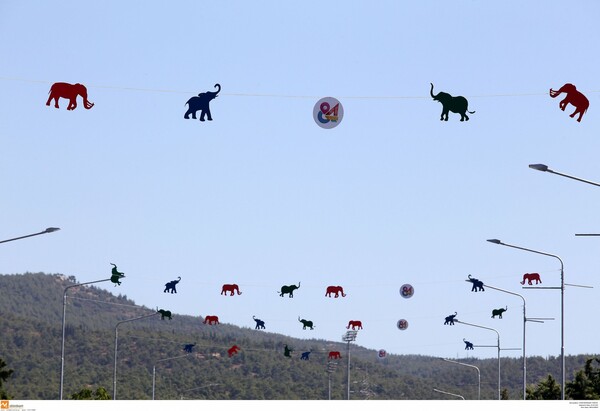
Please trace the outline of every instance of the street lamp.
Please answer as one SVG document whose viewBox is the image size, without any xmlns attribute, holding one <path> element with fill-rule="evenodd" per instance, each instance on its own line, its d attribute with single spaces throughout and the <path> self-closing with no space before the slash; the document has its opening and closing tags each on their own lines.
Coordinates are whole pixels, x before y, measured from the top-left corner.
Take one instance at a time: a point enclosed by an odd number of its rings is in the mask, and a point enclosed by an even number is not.
<svg viewBox="0 0 600 411">
<path fill-rule="evenodd" d="M 358 331 L 347 331 L 342 337 L 343 341 L 347 342 L 347 399 L 350 400 L 350 342 L 355 341 Z"/>
<path fill-rule="evenodd" d="M 126 320 L 119 321 L 115 327 L 115 340 L 114 361 L 113 384 L 113 400 L 116 400 L 116 396 L 117 374 L 117 367 L 118 345 L 118 326 L 123 323 L 139 320 L 160 314 L 158 311 L 157 312 L 150 314 L 130 319 Z"/>
<path fill-rule="evenodd" d="M 48 233 L 51 233 L 60 230 L 60 228 L 53 227 L 49 227 L 43 231 L 36 233 L 18 237 L 1 241 L 0 242 L 1 243 L 3 243 L 17 240 L 30 237 Z"/>
<path fill-rule="evenodd" d="M 498 331 L 492 328 L 482 326 L 461 321 L 455 319 L 454 322 L 458 322 L 457 323 L 466 325 L 476 327 L 493 331 L 497 334 L 497 345 L 493 347 L 497 347 L 498 355 L 498 400 L 502 399 L 501 398 L 501 385 L 500 362 L 500 335 Z"/>
<path fill-rule="evenodd" d="M 547 172 L 565 177 L 582 182 L 596 186 L 600 186 L 600 184 L 595 182 L 583 179 L 569 175 L 558 172 L 550 169 L 547 165 L 541 164 L 531 164 L 530 163 L 529 168 L 540 171 L 545 172 Z"/>
<path fill-rule="evenodd" d="M 501 245 L 526 251 L 542 255 L 553 257 L 559 260 L 561 267 L 561 284 L 560 288 L 561 292 L 561 400 L 565 400 L 565 362 L 564 331 L 564 292 L 565 288 L 564 277 L 564 264 L 562 260 L 559 256 L 552 254 L 504 243 L 500 240 L 496 239 L 488 239 L 487 241 L 492 243 Z M 558 287 L 544 287 L 542 288 L 558 289 Z"/>
<path fill-rule="evenodd" d="M 65 287 L 63 294 L 63 303 L 62 326 L 62 332 L 61 355 L 61 363 L 60 384 L 59 399 L 62 400 L 63 398 L 64 367 L 65 353 L 65 329 L 66 307 L 67 291 L 71 288 L 97 283 L 101 282 L 110 281 L 110 278 L 106 279 L 93 281 L 79 284 L 75 284 Z"/>
<path fill-rule="evenodd" d="M 460 365 L 474 368 L 477 370 L 478 378 L 478 400 L 480 400 L 481 388 L 481 382 L 480 369 L 476 366 L 469 364 L 459 362 L 443 358 L 440 358 L 444 361 L 457 364 Z"/>
<path fill-rule="evenodd" d="M 188 354 L 172 357 L 161 359 L 156 362 L 153 367 L 152 382 L 152 400 L 155 400 L 155 392 L 156 372 L 156 364 L 166 361 L 176 359 L 183 358 L 189 356 L 189 352 Z"/>
</svg>

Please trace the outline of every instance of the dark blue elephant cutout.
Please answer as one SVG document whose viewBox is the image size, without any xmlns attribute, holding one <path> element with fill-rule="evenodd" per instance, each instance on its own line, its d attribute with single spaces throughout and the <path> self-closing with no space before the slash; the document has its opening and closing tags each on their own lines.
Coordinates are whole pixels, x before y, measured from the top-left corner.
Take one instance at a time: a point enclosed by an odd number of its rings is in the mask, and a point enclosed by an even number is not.
<svg viewBox="0 0 600 411">
<path fill-rule="evenodd" d="M 456 97 L 444 92 L 440 92 L 434 96 L 433 91 L 434 86 L 431 82 L 430 94 L 434 101 L 438 101 L 442 104 L 443 108 L 440 120 L 444 121 L 448 121 L 448 115 L 450 111 L 454 113 L 459 113 L 461 117 L 460 121 L 470 120 L 466 113 L 474 114 L 475 112 L 468 111 L 468 102 L 466 98 L 462 96 L 456 96 Z"/>
<path fill-rule="evenodd" d="M 217 88 L 217 92 L 212 92 L 208 91 L 203 93 L 199 93 L 198 96 L 193 97 L 189 99 L 186 103 L 188 105 L 188 109 L 184 115 L 184 119 L 189 119 L 189 115 L 191 114 L 193 119 L 197 119 L 196 115 L 197 111 L 201 111 L 200 117 L 199 121 L 205 121 L 205 118 L 212 122 L 212 118 L 210 110 L 210 102 L 217 97 L 218 93 L 221 91 L 221 87 L 218 83 L 213 87 Z"/>
<path fill-rule="evenodd" d="M 265 329 L 265 323 L 264 321 L 259 319 L 254 316 L 253 317 L 253 318 L 256 324 L 255 329 L 257 330 L 261 329 Z"/>
<path fill-rule="evenodd" d="M 111 273 L 111 282 L 115 283 L 115 286 L 120 285 L 121 285 L 121 282 L 119 280 L 124 277 L 125 277 L 124 273 L 120 272 L 117 271 L 117 267 L 115 264 L 111 263 L 110 263 L 113 267 Z"/>
<path fill-rule="evenodd" d="M 184 351 L 187 353 L 192 353 L 193 349 L 193 347 L 197 344 L 185 344 L 184 347 Z"/>
<path fill-rule="evenodd" d="M 180 282 L 181 278 L 179 275 L 178 280 L 173 280 L 165 284 L 164 294 L 165 293 L 177 293 L 176 286 L 179 282 Z"/>
<path fill-rule="evenodd" d="M 309 352 L 303 352 L 301 355 L 300 359 L 303 360 L 307 360 L 308 362 L 309 358 L 309 357 L 311 353 L 311 351 L 307 351 Z"/>
</svg>

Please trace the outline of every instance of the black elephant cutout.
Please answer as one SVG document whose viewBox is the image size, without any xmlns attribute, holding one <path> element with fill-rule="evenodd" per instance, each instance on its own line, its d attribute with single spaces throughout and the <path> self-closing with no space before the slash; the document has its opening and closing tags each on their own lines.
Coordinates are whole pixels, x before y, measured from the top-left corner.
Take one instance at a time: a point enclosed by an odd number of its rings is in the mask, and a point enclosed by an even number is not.
<svg viewBox="0 0 600 411">
<path fill-rule="evenodd" d="M 460 121 L 468 121 L 469 119 L 466 113 L 472 114 L 476 113 L 474 112 L 468 111 L 468 102 L 466 98 L 462 96 L 453 96 L 444 92 L 440 92 L 434 96 L 433 90 L 434 86 L 431 82 L 430 94 L 434 101 L 438 101 L 442 104 L 443 108 L 440 120 L 444 121 L 448 121 L 449 112 L 457 113 L 461 115 Z"/>
<path fill-rule="evenodd" d="M 497 315 L 499 319 L 503 319 L 502 315 L 506 310 L 507 312 L 507 305 L 506 308 L 493 309 L 491 318 L 496 318 Z"/>
<path fill-rule="evenodd" d="M 81 96 L 83 100 L 84 109 L 91 109 L 95 104 L 88 101 L 87 90 L 85 86 L 79 83 L 73 84 L 62 82 L 57 82 L 52 85 L 49 92 L 49 97 L 46 103 L 47 107 L 51 105 L 51 99 L 55 101 L 54 105 L 58 110 L 59 106 L 59 98 L 64 98 L 69 100 L 67 110 L 74 110 L 77 106 L 77 97 Z"/>
<path fill-rule="evenodd" d="M 181 281 L 181 277 L 179 276 L 177 280 L 173 280 L 169 282 L 168 281 L 165 285 L 164 293 L 170 293 L 168 292 L 172 293 L 170 294 L 177 293 L 176 287 L 179 282 Z"/>
<path fill-rule="evenodd" d="M 454 325 L 455 317 L 457 316 L 457 312 L 456 312 L 452 315 L 448 315 L 450 316 L 445 317 L 445 320 L 444 325 Z"/>
<path fill-rule="evenodd" d="M 254 316 L 252 317 L 256 324 L 255 327 L 256 330 L 263 329 L 265 329 L 265 323 L 264 321 L 259 319 Z"/>
<path fill-rule="evenodd" d="M 291 348 L 289 348 L 287 344 L 285 345 L 284 346 L 284 356 L 289 357 L 291 358 L 291 354 L 294 350 Z"/>
<path fill-rule="evenodd" d="M 298 285 L 299 286 L 293 285 L 293 284 L 288 286 L 286 285 L 282 286 L 280 292 L 280 297 L 284 297 L 285 294 L 289 294 L 288 296 L 289 298 L 293 298 L 293 291 L 300 288 L 300 281 Z"/>
<path fill-rule="evenodd" d="M 209 121 L 212 121 L 212 118 L 210 108 L 210 102 L 217 97 L 219 92 L 221 91 L 221 87 L 219 83 L 218 83 L 213 87 L 217 88 L 217 92 L 206 91 L 208 92 L 199 93 L 198 96 L 191 97 L 186 103 L 188 105 L 188 109 L 184 115 L 184 119 L 189 119 L 190 113 L 193 119 L 197 119 L 197 112 L 201 111 L 199 120 L 203 122 L 205 118 Z"/>
<path fill-rule="evenodd" d="M 472 287 L 471 292 L 485 291 L 483 282 L 475 278 L 473 278 L 469 273 L 468 278 L 468 280 L 465 280 L 472 283 Z"/>
<path fill-rule="evenodd" d="M 111 282 L 115 283 L 115 286 L 120 285 L 121 285 L 120 279 L 125 277 L 124 273 L 118 271 L 116 265 L 112 263 L 110 263 L 113 267 L 111 271 Z"/>
<path fill-rule="evenodd" d="M 552 98 L 556 98 L 559 94 L 565 93 L 566 95 L 564 99 L 559 102 L 559 108 L 563 111 L 565 111 L 567 105 L 569 104 L 573 105 L 576 109 L 569 117 L 574 118 L 576 114 L 580 114 L 579 115 L 576 122 L 581 122 L 582 117 L 586 112 L 589 107 L 589 100 L 581 92 L 577 90 L 575 85 L 568 83 L 562 86 L 559 90 L 555 90 L 551 89 L 549 93 Z"/>
<path fill-rule="evenodd" d="M 304 330 L 308 329 L 313 330 L 315 326 L 314 325 L 313 321 L 302 319 L 301 320 L 299 316 L 297 320 L 303 324 L 303 330 Z"/>
<path fill-rule="evenodd" d="M 161 320 L 163 320 L 166 318 L 168 318 L 170 320 L 172 320 L 172 315 L 171 311 L 157 308 L 157 313 L 161 314 Z"/>
<path fill-rule="evenodd" d="M 533 281 L 535 281 L 535 284 L 542 283 L 539 273 L 527 273 L 523 275 L 523 280 L 519 283 L 523 286 L 527 280 L 528 285 L 533 285 Z"/>
<path fill-rule="evenodd" d="M 463 338 L 463 342 L 465 343 L 465 350 L 474 350 L 474 346 L 473 343 L 470 342 Z"/>
<path fill-rule="evenodd" d="M 192 353 L 193 349 L 196 344 L 185 344 L 184 347 L 184 351 L 187 353 Z"/>
</svg>

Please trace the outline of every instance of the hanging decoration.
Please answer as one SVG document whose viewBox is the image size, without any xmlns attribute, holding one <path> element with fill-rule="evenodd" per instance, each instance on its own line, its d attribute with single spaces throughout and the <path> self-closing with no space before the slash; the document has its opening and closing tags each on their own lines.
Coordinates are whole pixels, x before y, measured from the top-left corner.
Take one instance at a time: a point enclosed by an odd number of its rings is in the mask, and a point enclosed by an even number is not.
<svg viewBox="0 0 600 411">
<path fill-rule="evenodd" d="M 221 91 L 221 87 L 218 83 L 213 87 L 217 88 L 217 92 L 212 92 L 208 91 L 203 93 L 199 93 L 198 96 L 191 97 L 186 103 L 188 105 L 188 109 L 184 115 L 184 119 L 189 119 L 189 115 L 191 114 L 193 119 L 197 119 L 196 115 L 197 111 L 201 111 L 200 117 L 200 121 L 205 121 L 205 116 L 207 120 L 212 121 L 212 118 L 210 110 L 210 102 L 217 97 L 218 93 Z"/>
<path fill-rule="evenodd" d="M 467 282 L 471 282 L 473 284 L 471 290 L 472 292 L 485 291 L 483 282 L 475 278 L 473 278 L 469 273 Z"/>
<path fill-rule="evenodd" d="M 533 281 L 537 282 L 534 284 L 542 283 L 539 273 L 527 273 L 523 275 L 523 281 L 520 282 L 521 285 L 524 285 L 526 280 L 528 283 L 528 285 L 533 285 Z"/>
<path fill-rule="evenodd" d="M 448 117 L 449 111 L 455 113 L 459 113 L 461 117 L 460 121 L 470 120 L 466 113 L 474 114 L 475 112 L 468 111 L 468 102 L 466 98 L 462 96 L 458 96 L 454 97 L 447 93 L 443 92 L 440 92 L 434 96 L 433 91 L 434 85 L 430 82 L 431 86 L 430 93 L 433 100 L 438 101 L 442 104 L 443 108 L 440 120 L 444 121 L 448 121 Z"/>
<path fill-rule="evenodd" d="M 171 311 L 157 308 L 157 312 L 161 314 L 161 320 L 163 320 L 166 318 L 168 318 L 170 320 L 172 320 L 172 315 Z"/>
<path fill-rule="evenodd" d="M 315 122 L 322 128 L 329 129 L 336 127 L 341 123 L 344 113 L 342 104 L 336 99 L 332 97 L 326 97 L 318 100 L 313 109 L 313 117 Z"/>
<path fill-rule="evenodd" d="M 255 327 L 256 330 L 263 329 L 265 329 L 265 323 L 263 320 L 257 319 L 253 314 L 253 317 L 252 317 L 256 324 Z"/>
<path fill-rule="evenodd" d="M 180 281 L 181 279 L 180 275 L 177 280 L 173 280 L 169 282 L 168 281 L 165 285 L 164 293 L 166 293 L 170 292 L 171 294 L 173 293 L 177 293 L 176 286 Z"/>
<path fill-rule="evenodd" d="M 303 325 L 303 330 L 305 330 L 308 328 L 313 331 L 314 327 L 313 321 L 306 320 L 304 319 L 300 319 L 300 317 L 298 317 L 298 321 L 302 323 Z"/>
<path fill-rule="evenodd" d="M 414 289 L 412 285 L 408 284 L 405 284 L 401 286 L 400 291 L 400 295 L 405 298 L 411 298 L 414 294 Z"/>
<path fill-rule="evenodd" d="M 284 346 L 284 356 L 289 357 L 291 358 L 291 354 L 294 350 L 291 348 L 290 349 L 286 343 Z"/>
<path fill-rule="evenodd" d="M 338 298 L 341 293 L 341 297 L 346 297 L 346 293 L 345 295 L 344 292 L 343 287 L 338 285 L 339 286 L 329 286 L 327 287 L 325 296 L 331 298 L 331 294 L 334 294 L 334 298 Z"/>
<path fill-rule="evenodd" d="M 300 360 L 307 360 L 308 362 L 309 358 L 309 357 L 311 353 L 311 351 L 307 351 L 309 352 L 303 352 L 301 355 Z"/>
<path fill-rule="evenodd" d="M 502 315 L 506 310 L 507 312 L 507 305 L 506 308 L 493 309 L 491 318 L 495 318 L 497 315 L 499 319 L 503 319 Z"/>
<path fill-rule="evenodd" d="M 185 344 L 184 347 L 184 351 L 188 353 L 192 353 L 193 347 L 197 344 Z"/>
<path fill-rule="evenodd" d="M 222 287 L 221 295 L 227 295 L 228 291 L 230 296 L 234 296 L 234 295 L 236 291 L 238 295 L 241 295 L 241 292 L 239 290 L 239 286 L 236 284 L 224 284 Z"/>
<path fill-rule="evenodd" d="M 345 328 L 350 329 L 351 326 L 352 328 L 352 330 L 358 329 L 359 330 L 363 329 L 362 324 L 362 322 L 358 320 L 350 320 L 347 327 Z"/>
<path fill-rule="evenodd" d="M 474 350 L 474 348 L 473 343 L 470 342 L 463 338 L 463 342 L 465 343 L 465 350 Z"/>
<path fill-rule="evenodd" d="M 564 112 L 568 104 L 572 105 L 577 109 L 569 116 L 573 119 L 576 114 L 580 114 L 576 121 L 581 122 L 582 117 L 588 109 L 589 105 L 589 101 L 582 93 L 577 90 L 575 85 L 568 83 L 563 85 L 560 89 L 556 91 L 550 88 L 549 94 L 553 99 L 562 93 L 566 93 L 566 97 L 559 103 L 559 108 Z"/>
<path fill-rule="evenodd" d="M 406 330 L 408 327 L 408 321 L 405 319 L 399 319 L 397 323 L 397 328 L 401 330 Z"/>
<path fill-rule="evenodd" d="M 382 359 L 386 357 L 387 355 L 387 353 L 385 349 L 380 349 L 377 354 L 377 358 L 380 359 Z"/>
<path fill-rule="evenodd" d="M 287 285 L 285 285 L 281 287 L 280 296 L 284 298 L 284 294 L 289 294 L 288 298 L 293 298 L 293 293 L 296 289 L 300 288 L 300 281 L 298 285 L 299 286 L 293 285 L 285 286 Z"/>
<path fill-rule="evenodd" d="M 110 263 L 113 267 L 111 273 L 111 282 L 115 283 L 115 286 L 120 285 L 121 285 L 120 279 L 125 277 L 124 273 L 120 272 L 117 271 L 117 267 L 115 264 L 111 263 Z"/>
<path fill-rule="evenodd" d="M 215 325 L 220 324 L 219 321 L 219 317 L 215 315 L 208 315 L 207 317 L 206 315 L 203 323 L 206 324 L 211 325 Z"/>
<path fill-rule="evenodd" d="M 330 351 L 328 354 L 328 360 L 339 359 L 341 359 L 341 353 L 338 351 Z"/>
<path fill-rule="evenodd" d="M 445 320 L 444 325 L 454 325 L 454 321 L 456 316 L 457 316 L 457 312 L 455 312 L 455 314 L 445 317 Z"/>
<path fill-rule="evenodd" d="M 232 347 L 228 349 L 228 356 L 231 357 L 236 354 L 238 354 L 238 353 L 240 349 L 241 348 L 236 345 L 233 345 Z"/>
<path fill-rule="evenodd" d="M 76 100 L 78 96 L 82 96 L 85 109 L 91 109 L 95 104 L 88 101 L 87 89 L 84 85 L 77 83 L 78 84 L 73 84 L 61 82 L 57 82 L 52 85 L 49 92 L 49 97 L 46 103 L 49 107 L 53 98 L 55 102 L 54 107 L 59 109 L 59 103 L 58 105 L 59 98 L 69 99 L 69 104 L 66 110 L 74 110 L 77 106 Z"/>
</svg>

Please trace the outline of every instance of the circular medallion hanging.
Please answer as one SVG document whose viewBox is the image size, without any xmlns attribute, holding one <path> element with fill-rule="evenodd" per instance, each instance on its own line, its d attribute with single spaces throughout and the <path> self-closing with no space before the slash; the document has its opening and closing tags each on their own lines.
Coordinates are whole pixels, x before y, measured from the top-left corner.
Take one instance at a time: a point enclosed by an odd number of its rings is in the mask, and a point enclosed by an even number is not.
<svg viewBox="0 0 600 411">
<path fill-rule="evenodd" d="M 330 129 L 335 127 L 341 123 L 344 114 L 342 104 L 336 99 L 332 97 L 326 97 L 319 100 L 315 105 L 313 109 L 313 117 L 316 123 L 321 127 L 326 129 Z"/>
</svg>

